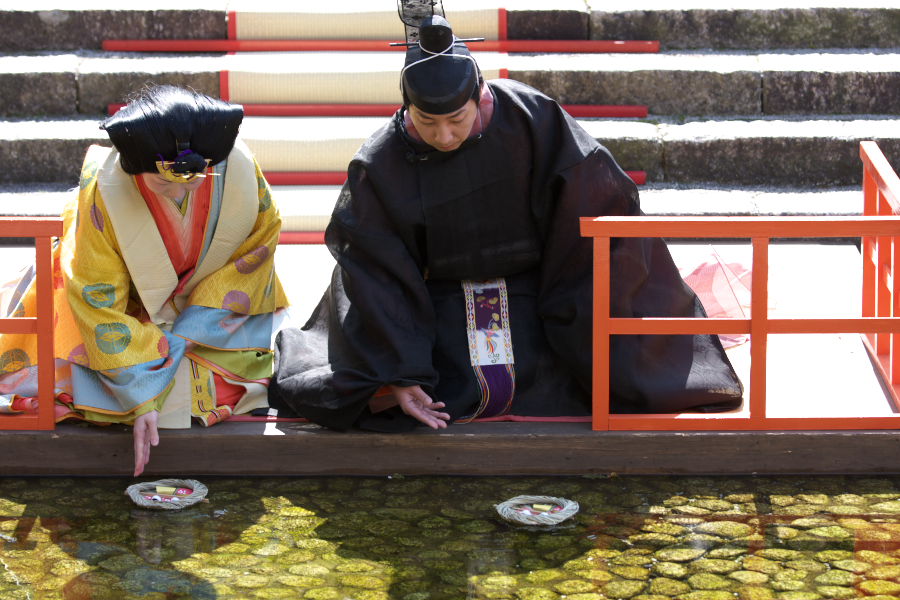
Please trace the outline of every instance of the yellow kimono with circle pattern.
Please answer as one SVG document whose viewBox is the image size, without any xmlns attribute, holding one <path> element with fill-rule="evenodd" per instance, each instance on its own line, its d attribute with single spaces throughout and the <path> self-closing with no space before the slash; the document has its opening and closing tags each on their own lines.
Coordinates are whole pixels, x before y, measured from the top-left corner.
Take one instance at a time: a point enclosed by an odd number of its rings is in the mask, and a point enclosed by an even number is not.
<svg viewBox="0 0 900 600">
<path fill-rule="evenodd" d="M 54 303 L 56 312 L 57 393 L 68 392 L 75 399 L 68 414 L 57 409 L 58 418 L 79 417 L 94 421 L 129 421 L 149 410 L 159 409 L 161 427 L 189 427 L 192 414 L 207 425 L 227 417 L 233 411 L 216 405 L 213 371 L 246 390 L 234 409 L 235 414 L 266 406 L 266 385 L 272 369 L 271 337 L 281 308 L 288 302 L 274 269 L 274 255 L 282 221 L 258 165 L 240 139 L 226 160 L 215 166 L 210 214 L 201 254 L 193 275 L 174 297 L 179 282 L 159 232 L 133 177 L 121 169 L 115 149 L 91 146 L 84 161 L 77 200 L 66 207 L 62 242 L 55 249 Z M 10 368 L 35 372 L 36 344 L 32 336 L 0 336 L 0 355 L 20 359 L 1 366 L 0 393 L 9 393 Z M 25 292 L 14 313 L 34 314 L 34 285 Z M 185 355 L 184 340 L 197 344 Z M 26 373 L 16 373 L 23 382 L 32 378 Z"/>
</svg>

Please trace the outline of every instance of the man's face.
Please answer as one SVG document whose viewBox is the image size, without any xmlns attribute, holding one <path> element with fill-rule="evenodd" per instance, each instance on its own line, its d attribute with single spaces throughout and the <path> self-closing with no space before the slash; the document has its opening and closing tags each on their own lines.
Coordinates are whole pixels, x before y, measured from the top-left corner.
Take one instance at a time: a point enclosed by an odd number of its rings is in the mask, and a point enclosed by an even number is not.
<svg viewBox="0 0 900 600">
<path fill-rule="evenodd" d="M 410 117 L 418 133 L 425 142 L 439 151 L 448 152 L 457 149 L 468 137 L 478 113 L 478 108 L 474 99 L 470 99 L 464 106 L 453 112 L 441 115 L 434 115 L 420 110 L 414 104 L 409 107 Z"/>
</svg>

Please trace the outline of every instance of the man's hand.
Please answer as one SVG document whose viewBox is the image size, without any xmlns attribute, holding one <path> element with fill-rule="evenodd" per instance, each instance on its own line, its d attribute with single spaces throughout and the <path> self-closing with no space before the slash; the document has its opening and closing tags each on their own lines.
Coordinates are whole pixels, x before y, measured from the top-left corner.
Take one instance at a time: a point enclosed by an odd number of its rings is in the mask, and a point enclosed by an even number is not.
<svg viewBox="0 0 900 600">
<path fill-rule="evenodd" d="M 158 411 L 154 410 L 140 416 L 135 419 L 133 428 L 135 464 L 134 476 L 136 477 L 140 475 L 149 461 L 150 455 L 150 446 L 158 446 L 159 440 L 157 425 L 158 421 Z"/>
<path fill-rule="evenodd" d="M 419 385 L 406 387 L 390 386 L 395 398 L 404 413 L 434 429 L 447 428 L 446 421 L 450 418 L 449 414 L 438 411 L 446 405 L 441 402 L 435 402 L 424 392 Z"/>
</svg>

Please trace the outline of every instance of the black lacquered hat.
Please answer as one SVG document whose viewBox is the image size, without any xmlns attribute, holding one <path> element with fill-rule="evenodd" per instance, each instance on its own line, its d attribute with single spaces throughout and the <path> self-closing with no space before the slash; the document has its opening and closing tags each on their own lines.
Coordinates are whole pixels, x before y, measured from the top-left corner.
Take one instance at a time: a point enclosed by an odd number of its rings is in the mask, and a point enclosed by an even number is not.
<svg viewBox="0 0 900 600">
<path fill-rule="evenodd" d="M 455 37 L 449 23 L 440 15 L 433 15 L 422 20 L 419 26 L 419 43 L 409 45 L 406 55 L 405 65 L 401 74 L 401 87 L 404 105 L 412 104 L 425 113 L 438 115 L 454 112 L 460 108 L 470 99 L 475 98 L 482 80 L 479 68 L 464 42 Z"/>
</svg>

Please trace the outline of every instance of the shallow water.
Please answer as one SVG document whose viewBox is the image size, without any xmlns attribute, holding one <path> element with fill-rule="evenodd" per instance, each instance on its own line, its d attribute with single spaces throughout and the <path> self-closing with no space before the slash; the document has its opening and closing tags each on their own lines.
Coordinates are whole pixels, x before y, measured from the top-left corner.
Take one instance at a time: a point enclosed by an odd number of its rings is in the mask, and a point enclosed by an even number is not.
<svg viewBox="0 0 900 600">
<path fill-rule="evenodd" d="M 181 511 L 153 511 L 135 507 L 123 492 L 132 481 L 121 479 L 0 479 L 0 598 L 124 599 L 217 598 L 393 599 L 414 600 L 480 598 L 595 600 L 614 598 L 645 600 L 806 600 L 865 597 L 880 600 L 900 597 L 900 477 L 878 478 L 452 478 L 398 477 L 382 478 L 206 479 L 209 501 Z M 520 494 L 561 496 L 580 502 L 580 514 L 554 530 L 528 529 L 500 520 L 493 505 Z"/>
</svg>

